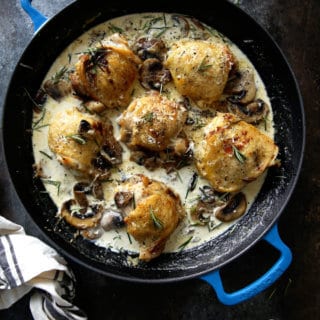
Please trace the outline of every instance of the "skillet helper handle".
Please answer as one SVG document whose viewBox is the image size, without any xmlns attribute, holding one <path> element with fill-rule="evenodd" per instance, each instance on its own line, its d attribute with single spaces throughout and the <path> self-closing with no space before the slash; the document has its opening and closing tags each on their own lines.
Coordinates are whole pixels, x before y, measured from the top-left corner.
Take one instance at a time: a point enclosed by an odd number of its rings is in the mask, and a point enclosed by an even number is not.
<svg viewBox="0 0 320 320">
<path fill-rule="evenodd" d="M 264 274 L 259 278 L 252 283 L 245 287 L 237 291 L 230 293 L 225 292 L 223 286 L 219 270 L 213 272 L 205 275 L 200 278 L 204 280 L 210 284 L 216 292 L 218 300 L 222 303 L 226 305 L 234 305 L 240 303 L 253 297 L 267 288 L 275 282 L 284 272 L 289 266 L 292 260 L 292 254 L 290 249 L 284 244 L 279 235 L 277 225 L 276 223 L 269 232 L 264 236 L 263 240 L 267 241 L 271 245 L 277 249 L 278 249 L 281 255 L 275 264 Z"/>
<path fill-rule="evenodd" d="M 32 0 L 20 0 L 21 5 L 25 12 L 28 14 L 32 21 L 34 25 L 34 31 L 37 31 L 47 19 L 48 18 L 43 15 L 31 5 Z"/>
</svg>

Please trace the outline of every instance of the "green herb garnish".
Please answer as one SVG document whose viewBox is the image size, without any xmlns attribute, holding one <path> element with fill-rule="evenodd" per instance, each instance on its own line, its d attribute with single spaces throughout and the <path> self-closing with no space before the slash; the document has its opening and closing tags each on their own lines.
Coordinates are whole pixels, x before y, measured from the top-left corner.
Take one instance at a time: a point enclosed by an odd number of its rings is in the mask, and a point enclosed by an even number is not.
<svg viewBox="0 0 320 320">
<path fill-rule="evenodd" d="M 233 151 L 233 153 L 236 158 L 240 163 L 244 163 L 246 159 L 246 156 L 241 153 L 236 146 L 232 145 Z"/>
<path fill-rule="evenodd" d="M 52 80 L 54 84 L 56 84 L 61 80 L 62 80 L 65 74 L 68 70 L 69 69 L 65 66 L 64 66 L 54 74 L 51 79 Z"/>
<path fill-rule="evenodd" d="M 145 114 L 142 118 L 145 122 L 152 122 L 154 118 L 154 114 L 153 112 L 149 112 Z"/>
<path fill-rule="evenodd" d="M 51 160 L 53 159 L 52 156 L 51 156 L 45 152 L 41 150 L 39 152 Z"/>
<path fill-rule="evenodd" d="M 206 58 L 204 58 L 199 66 L 197 70 L 199 72 L 204 72 L 211 67 L 212 67 L 212 64 L 206 64 L 205 59 Z"/>
<path fill-rule="evenodd" d="M 57 189 L 57 195 L 59 195 L 60 191 L 61 182 L 60 181 L 56 181 L 48 179 L 42 179 L 43 183 L 52 185 L 56 187 Z"/>
<path fill-rule="evenodd" d="M 179 251 L 182 251 L 184 248 L 185 250 L 185 248 L 190 242 L 192 240 L 193 236 L 192 236 L 188 239 L 178 247 Z"/>
<path fill-rule="evenodd" d="M 71 134 L 73 135 L 69 135 L 65 137 L 70 138 L 72 139 L 79 144 L 83 145 L 87 142 L 84 138 L 84 137 L 79 134 Z"/>
<path fill-rule="evenodd" d="M 132 244 L 132 240 L 130 234 L 127 232 L 128 239 L 130 244 Z"/>
<path fill-rule="evenodd" d="M 110 22 L 108 27 L 109 29 L 110 30 L 114 33 L 123 33 L 124 31 L 123 29 L 111 23 Z"/>
<path fill-rule="evenodd" d="M 162 229 L 163 227 L 163 222 L 156 216 L 152 207 L 150 207 L 149 212 L 150 212 L 150 216 L 156 229 Z"/>
</svg>

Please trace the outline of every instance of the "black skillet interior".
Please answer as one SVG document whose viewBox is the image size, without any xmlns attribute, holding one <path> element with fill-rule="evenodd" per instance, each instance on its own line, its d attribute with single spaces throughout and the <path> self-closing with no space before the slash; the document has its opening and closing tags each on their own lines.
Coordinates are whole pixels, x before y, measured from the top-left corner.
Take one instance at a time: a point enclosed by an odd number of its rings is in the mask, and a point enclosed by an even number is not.
<svg viewBox="0 0 320 320">
<path fill-rule="evenodd" d="M 18 63 L 12 78 L 7 95 L 3 117 L 3 135 L 5 156 L 10 174 L 18 195 L 27 211 L 46 236 L 48 243 L 66 256 L 91 269 L 106 275 L 128 280 L 157 282 L 187 279 L 218 268 L 236 258 L 253 245 L 268 231 L 280 215 L 292 192 L 300 169 L 304 144 L 304 116 L 301 98 L 293 75 L 286 61 L 277 46 L 266 32 L 250 17 L 235 6 L 225 1 L 215 2 L 215 8 L 210 10 L 202 0 L 195 5 L 180 5 L 178 1 L 167 4 L 165 0 L 154 4 L 141 4 L 137 1 L 131 2 L 111 0 L 107 2 L 91 1 L 77 1 L 65 9 L 47 23 L 34 37 L 25 51 L 20 61 L 25 65 L 32 66 L 32 70 Z M 32 103 L 28 95 L 34 96 L 51 64 L 66 46 L 85 31 L 97 24 L 117 16 L 133 13 L 154 11 L 185 14 L 190 15 L 215 28 L 234 42 L 246 53 L 256 67 L 264 82 L 273 106 L 276 131 L 276 142 L 280 148 L 281 167 L 270 169 L 262 190 L 248 214 L 241 219 L 232 230 L 227 231 L 215 239 L 198 248 L 174 254 L 164 254 L 159 258 L 147 264 L 143 263 L 133 267 L 127 264 L 126 253 L 120 254 L 110 252 L 80 238 L 73 239 L 73 230 L 63 223 L 58 224 L 55 217 L 56 209 L 49 197 L 43 191 L 45 187 L 38 181 L 34 180 L 32 166 L 34 162 L 32 153 L 31 132 Z"/>
</svg>

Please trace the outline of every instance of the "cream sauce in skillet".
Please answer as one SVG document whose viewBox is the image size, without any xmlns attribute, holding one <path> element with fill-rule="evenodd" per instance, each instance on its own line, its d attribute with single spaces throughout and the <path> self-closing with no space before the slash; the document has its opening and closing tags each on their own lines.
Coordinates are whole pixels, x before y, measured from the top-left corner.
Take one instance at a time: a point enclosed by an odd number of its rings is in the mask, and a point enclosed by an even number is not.
<svg viewBox="0 0 320 320">
<path fill-rule="evenodd" d="M 60 73 L 63 69 L 67 73 L 79 58 L 79 54 L 103 43 L 106 38 L 116 32 L 123 34 L 131 46 L 139 38 L 146 35 L 163 39 L 168 46 L 186 35 L 185 19 L 188 21 L 188 38 L 209 38 L 215 41 L 227 43 L 241 65 L 246 65 L 254 69 L 254 67 L 245 55 L 232 43 L 216 31 L 205 25 L 201 27 L 188 18 L 184 17 L 180 21 L 178 15 L 155 13 L 145 13 L 120 17 L 108 21 L 95 27 L 84 34 L 68 46 L 55 61 L 45 77 L 44 82 Z M 201 244 L 215 237 L 233 226 L 238 220 L 227 223 L 223 223 L 216 219 L 212 220 L 212 229 L 207 226 L 194 226 L 190 224 L 190 210 L 195 205 L 199 192 L 199 187 L 210 184 L 205 180 L 199 177 L 196 187 L 193 191 L 188 192 L 188 183 L 196 169 L 192 164 L 168 175 L 163 168 L 151 172 L 129 160 L 129 149 L 122 143 L 123 151 L 123 163 L 116 168 L 110 177 L 110 181 L 103 183 L 104 194 L 105 198 L 103 204 L 106 208 L 114 206 L 114 191 L 118 184 L 118 181 L 138 173 L 163 182 L 168 185 L 179 194 L 187 213 L 186 217 L 167 241 L 165 252 L 171 252 L 193 247 Z M 57 112 L 82 104 L 79 99 L 70 94 L 58 102 L 48 96 L 42 113 L 34 113 L 33 126 L 33 146 L 35 161 L 42 169 L 43 181 L 47 191 L 59 209 L 66 200 L 72 198 L 72 187 L 78 180 L 70 171 L 66 169 L 58 162 L 48 146 L 48 128 L 52 118 Z M 139 252 L 138 243 L 127 234 L 125 227 L 118 229 L 103 232 L 101 236 L 95 240 L 96 245 L 110 248 L 115 251 L 126 250 L 130 252 Z M 264 182 L 265 173 L 256 180 L 250 183 L 242 190 L 246 197 L 249 209 Z M 271 106 L 265 87 L 258 73 L 254 70 L 257 92 L 256 97 L 261 99 Z M 259 124 L 259 130 L 273 138 L 274 134 L 271 109 L 268 115 L 267 119 Z M 119 127 L 116 121 L 120 114 L 119 110 L 115 109 L 106 111 L 113 124 L 115 137 L 119 141 Z M 182 99 L 172 84 L 168 83 L 162 93 L 171 99 Z M 138 82 L 133 93 L 134 98 L 144 96 L 145 91 Z M 196 134 L 194 143 L 198 143 Z"/>
</svg>

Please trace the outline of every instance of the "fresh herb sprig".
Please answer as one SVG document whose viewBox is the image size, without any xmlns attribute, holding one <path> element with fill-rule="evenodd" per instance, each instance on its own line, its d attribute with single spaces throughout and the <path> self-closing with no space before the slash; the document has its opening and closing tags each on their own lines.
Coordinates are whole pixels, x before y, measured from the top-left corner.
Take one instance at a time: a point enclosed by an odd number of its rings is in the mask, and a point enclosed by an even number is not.
<svg viewBox="0 0 320 320">
<path fill-rule="evenodd" d="M 153 224 L 156 229 L 163 229 L 163 222 L 156 216 L 154 211 L 152 207 L 151 206 L 149 210 L 151 221 L 152 219 Z"/>
<path fill-rule="evenodd" d="M 233 153 L 236 158 L 239 162 L 243 164 L 247 158 L 246 157 L 244 154 L 242 154 L 236 146 L 232 145 Z"/>
<path fill-rule="evenodd" d="M 189 238 L 178 247 L 179 252 L 180 251 L 184 250 L 186 246 L 190 243 L 193 237 L 192 235 L 190 238 Z"/>
</svg>

